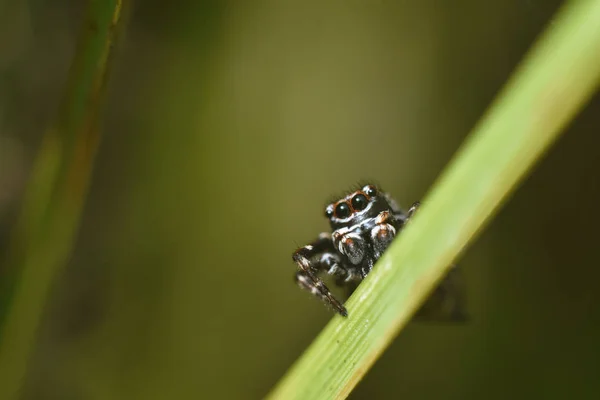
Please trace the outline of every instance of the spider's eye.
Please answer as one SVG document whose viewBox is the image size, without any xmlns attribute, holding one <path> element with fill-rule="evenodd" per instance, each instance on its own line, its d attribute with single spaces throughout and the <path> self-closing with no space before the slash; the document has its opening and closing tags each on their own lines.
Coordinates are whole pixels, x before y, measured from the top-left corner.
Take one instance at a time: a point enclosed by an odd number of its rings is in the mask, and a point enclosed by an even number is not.
<svg viewBox="0 0 600 400">
<path fill-rule="evenodd" d="M 329 219 L 333 216 L 334 212 L 333 213 L 333 209 L 329 208 L 328 207 L 325 211 L 325 216 Z"/>
<path fill-rule="evenodd" d="M 372 197 L 376 195 L 377 193 L 377 191 L 375 187 L 373 186 L 367 186 L 364 190 L 367 196 Z"/>
<path fill-rule="evenodd" d="M 350 214 L 350 207 L 344 202 L 342 202 L 337 205 L 335 209 L 335 213 L 336 217 L 343 219 L 348 217 Z"/>
<path fill-rule="evenodd" d="M 353 209 L 357 211 L 360 211 L 364 209 L 367 205 L 368 201 L 366 197 L 362 194 L 358 194 L 353 197 L 351 201 Z"/>
</svg>

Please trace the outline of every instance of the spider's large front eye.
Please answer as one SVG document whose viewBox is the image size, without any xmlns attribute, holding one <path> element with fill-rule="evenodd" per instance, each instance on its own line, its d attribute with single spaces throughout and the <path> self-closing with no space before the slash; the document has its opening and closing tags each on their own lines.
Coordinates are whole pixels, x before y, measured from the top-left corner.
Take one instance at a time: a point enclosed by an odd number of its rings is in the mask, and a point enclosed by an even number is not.
<svg viewBox="0 0 600 400">
<path fill-rule="evenodd" d="M 358 194 L 353 197 L 351 201 L 353 209 L 357 211 L 360 211 L 364 209 L 367 205 L 368 201 L 366 197 L 362 194 Z"/>
<path fill-rule="evenodd" d="M 347 218 L 350 214 L 350 207 L 344 202 L 342 202 L 337 205 L 335 209 L 335 214 L 337 218 L 341 218 L 342 219 Z"/>
</svg>

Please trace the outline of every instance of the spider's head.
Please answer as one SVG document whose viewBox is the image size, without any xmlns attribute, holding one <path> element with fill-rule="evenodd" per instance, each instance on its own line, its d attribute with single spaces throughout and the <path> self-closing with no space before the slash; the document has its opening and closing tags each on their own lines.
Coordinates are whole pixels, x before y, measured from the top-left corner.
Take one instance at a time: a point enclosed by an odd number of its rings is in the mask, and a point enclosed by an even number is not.
<svg viewBox="0 0 600 400">
<path fill-rule="evenodd" d="M 392 208 L 388 201 L 387 196 L 374 185 L 367 185 L 360 189 L 351 193 L 339 200 L 328 205 L 325 210 L 325 216 L 329 219 L 332 229 L 338 229 L 342 227 L 354 225 L 370 218 L 375 218 L 381 211 L 388 210 Z"/>
</svg>

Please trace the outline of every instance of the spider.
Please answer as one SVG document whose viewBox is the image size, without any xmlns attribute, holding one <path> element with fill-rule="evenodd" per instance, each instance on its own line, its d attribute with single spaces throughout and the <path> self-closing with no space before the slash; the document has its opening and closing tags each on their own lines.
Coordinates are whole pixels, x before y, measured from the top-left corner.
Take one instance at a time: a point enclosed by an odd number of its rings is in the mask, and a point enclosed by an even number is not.
<svg viewBox="0 0 600 400">
<path fill-rule="evenodd" d="M 389 195 L 371 183 L 328 205 L 325 210 L 325 215 L 329 220 L 332 233 L 322 232 L 314 242 L 296 250 L 292 257 L 298 268 L 294 279 L 300 287 L 308 291 L 346 318 L 349 314 L 344 306 L 330 291 L 318 274 L 323 272 L 334 277 L 337 285 L 346 287 L 350 295 L 358 285 L 369 273 L 390 244 L 419 208 L 420 202 L 415 202 L 405 213 Z M 460 320 L 464 319 L 461 294 L 459 290 L 460 283 L 454 266 L 415 316 L 433 319 Z"/>
</svg>

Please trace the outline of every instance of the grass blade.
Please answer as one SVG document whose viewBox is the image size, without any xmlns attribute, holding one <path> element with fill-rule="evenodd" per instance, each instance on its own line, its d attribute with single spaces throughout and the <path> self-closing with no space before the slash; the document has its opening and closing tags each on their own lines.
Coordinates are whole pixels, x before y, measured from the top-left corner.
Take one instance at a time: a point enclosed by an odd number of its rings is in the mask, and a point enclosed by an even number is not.
<svg viewBox="0 0 600 400">
<path fill-rule="evenodd" d="M 108 62 L 121 14 L 121 0 L 91 0 L 76 54 L 70 70 L 68 86 L 55 124 L 44 135 L 25 195 L 22 211 L 12 236 L 2 280 L 0 327 L 0 398 L 7 400 L 19 397 L 19 392 L 35 340 L 35 335 L 46 298 L 52 283 L 69 257 L 81 214 L 99 138 L 97 126 L 100 106 L 104 91 Z"/>
<path fill-rule="evenodd" d="M 338 399 L 346 397 L 410 318 L 412 314 L 443 275 L 452 261 L 476 235 L 499 206 L 596 90 L 600 80 L 600 0 L 580 0 L 567 3 L 529 54 L 429 193 L 412 223 L 385 253 L 369 276 L 347 302 L 350 315 L 347 319 L 335 316 L 269 395 L 268 399 Z"/>
</svg>

